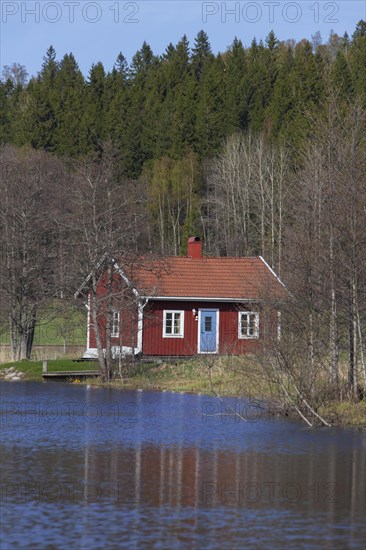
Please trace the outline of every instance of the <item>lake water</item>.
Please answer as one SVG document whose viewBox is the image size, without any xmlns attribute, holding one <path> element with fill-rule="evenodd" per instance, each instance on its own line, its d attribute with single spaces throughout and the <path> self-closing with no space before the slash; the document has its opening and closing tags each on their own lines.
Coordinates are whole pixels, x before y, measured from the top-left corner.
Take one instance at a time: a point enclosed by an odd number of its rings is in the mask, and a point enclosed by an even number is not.
<svg viewBox="0 0 366 550">
<path fill-rule="evenodd" d="M 352 430 L 332 429 L 309 429 L 298 423 L 269 417 L 245 400 L 230 399 L 222 403 L 214 397 L 172 393 L 124 391 L 58 383 L 2 383 L 0 387 L 1 399 L 1 550 L 14 548 L 47 549 L 173 549 L 360 548 L 366 548 L 366 433 Z M 231 410 L 239 411 L 248 421 L 241 421 Z"/>
</svg>

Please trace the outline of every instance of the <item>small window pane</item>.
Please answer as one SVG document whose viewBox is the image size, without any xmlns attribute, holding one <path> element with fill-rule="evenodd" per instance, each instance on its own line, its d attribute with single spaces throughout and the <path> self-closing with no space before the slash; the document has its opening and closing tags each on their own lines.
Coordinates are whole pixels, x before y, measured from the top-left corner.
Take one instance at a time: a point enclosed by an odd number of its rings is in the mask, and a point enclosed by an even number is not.
<svg viewBox="0 0 366 550">
<path fill-rule="evenodd" d="M 241 333 L 242 337 L 245 337 L 247 334 L 247 318 L 246 314 L 242 314 L 241 317 Z"/>
<path fill-rule="evenodd" d="M 119 321 L 120 317 L 119 312 L 114 310 L 112 313 L 112 319 L 111 336 L 114 337 L 118 337 L 119 335 Z"/>
<path fill-rule="evenodd" d="M 243 338 L 259 338 L 259 314 L 257 313 L 246 312 L 240 314 L 240 336 Z"/>
<path fill-rule="evenodd" d="M 251 314 L 249 316 L 249 328 L 248 326 L 250 336 L 254 336 L 256 331 L 256 319 L 255 315 Z"/>
<path fill-rule="evenodd" d="M 205 332 L 211 332 L 212 330 L 212 317 L 208 316 L 206 316 L 205 319 Z"/>
<path fill-rule="evenodd" d="M 180 334 L 180 313 L 175 313 L 174 316 L 174 334 Z"/>
<path fill-rule="evenodd" d="M 173 320 L 173 314 L 171 313 L 166 313 L 166 317 L 165 330 L 167 334 L 172 334 Z"/>
</svg>

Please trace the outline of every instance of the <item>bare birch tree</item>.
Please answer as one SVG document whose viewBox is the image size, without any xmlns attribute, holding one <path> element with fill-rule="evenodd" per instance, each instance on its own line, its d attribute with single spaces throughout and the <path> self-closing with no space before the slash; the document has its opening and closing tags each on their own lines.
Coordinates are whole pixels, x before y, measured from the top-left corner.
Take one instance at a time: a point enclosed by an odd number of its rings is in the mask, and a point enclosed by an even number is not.
<svg viewBox="0 0 366 550">
<path fill-rule="evenodd" d="M 121 181 L 115 171 L 115 163 L 114 152 L 108 144 L 104 144 L 102 159 L 84 159 L 74 165 L 72 189 L 70 189 L 71 212 L 67 222 L 69 231 L 72 238 L 71 249 L 73 257 L 72 265 L 75 288 L 87 277 L 85 288 L 90 297 L 90 309 L 98 353 L 98 359 L 103 379 L 110 380 L 112 376 L 112 353 L 111 338 L 113 309 L 122 307 L 123 288 L 116 281 L 115 265 L 116 261 L 128 263 L 131 252 L 134 248 L 136 224 L 134 211 L 139 199 L 135 184 L 127 181 Z"/>
<path fill-rule="evenodd" d="M 288 156 L 284 147 L 267 144 L 263 136 L 236 134 L 226 139 L 221 153 L 214 161 L 213 174 L 209 183 L 209 191 L 205 204 L 207 215 L 205 222 L 209 236 L 209 243 L 213 253 L 218 253 L 214 246 L 219 246 L 222 253 L 230 255 L 263 255 L 278 270 L 281 266 L 283 243 L 283 226 L 285 218 L 286 197 L 290 190 L 291 181 Z"/>
<path fill-rule="evenodd" d="M 0 272 L 0 289 L 1 309 L 6 311 L 11 349 L 14 360 L 29 359 L 31 354 L 35 329 L 39 311 L 55 295 L 55 279 L 54 274 L 57 262 L 57 247 L 53 221 L 55 213 L 55 200 L 62 171 L 62 164 L 52 157 L 42 153 L 17 150 L 11 147 L 4 147 L 1 152 L 1 163 L 2 169 L 0 187 L 1 199 L 0 208 L 0 239 L 1 245 Z"/>
</svg>

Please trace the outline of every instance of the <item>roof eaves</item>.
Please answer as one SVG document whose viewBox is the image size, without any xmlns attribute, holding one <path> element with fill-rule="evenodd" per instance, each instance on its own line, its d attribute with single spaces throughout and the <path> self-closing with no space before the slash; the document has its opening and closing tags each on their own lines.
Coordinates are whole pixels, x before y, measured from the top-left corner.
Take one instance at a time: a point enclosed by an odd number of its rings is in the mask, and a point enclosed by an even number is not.
<svg viewBox="0 0 366 550">
<path fill-rule="evenodd" d="M 92 276 L 92 272 L 90 272 L 81 285 L 74 294 L 74 298 L 77 299 L 81 294 L 82 296 L 82 292 L 84 289 L 88 284 Z M 105 253 L 102 257 L 97 264 L 96 269 L 97 270 L 100 268 L 104 261 L 107 255 L 107 253 Z"/>
<path fill-rule="evenodd" d="M 259 258 L 269 270 L 271 273 L 276 279 L 281 286 L 287 291 L 288 291 L 285 285 L 278 276 L 272 268 L 264 259 L 262 256 L 259 256 Z"/>
<path fill-rule="evenodd" d="M 152 300 L 160 300 L 160 301 L 164 300 L 169 301 L 173 300 L 180 301 L 198 301 L 221 302 L 258 302 L 263 300 L 257 297 L 248 298 L 230 297 L 217 297 L 185 296 L 164 296 L 150 295 L 148 296 L 141 296 L 141 298 Z"/>
<path fill-rule="evenodd" d="M 117 272 L 121 277 L 126 284 L 132 291 L 135 296 L 135 297 L 139 298 L 141 296 L 140 295 L 137 290 L 133 285 L 124 272 L 115 260 L 113 260 L 114 262 L 114 264 L 113 264 Z"/>
</svg>

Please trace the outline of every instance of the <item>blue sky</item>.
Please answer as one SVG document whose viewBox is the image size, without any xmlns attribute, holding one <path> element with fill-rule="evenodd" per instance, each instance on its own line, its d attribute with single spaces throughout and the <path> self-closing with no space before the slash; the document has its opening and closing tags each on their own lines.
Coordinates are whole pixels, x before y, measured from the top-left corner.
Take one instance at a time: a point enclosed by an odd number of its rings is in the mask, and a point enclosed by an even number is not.
<svg viewBox="0 0 366 550">
<path fill-rule="evenodd" d="M 112 68 L 118 54 L 121 50 L 129 61 L 145 39 L 156 54 L 162 54 L 169 42 L 176 43 L 185 32 L 192 45 L 198 31 L 203 28 L 208 34 L 214 52 L 226 50 L 236 35 L 248 46 L 253 38 L 264 38 L 272 28 L 280 40 L 309 38 L 319 30 L 325 42 L 331 30 L 342 35 L 346 31 L 351 35 L 359 19 L 366 19 L 366 0 L 345 0 L 341 1 L 305 0 L 290 1 L 276 0 L 238 1 L 164 0 L 96 0 L 41 0 L 35 1 L 1 0 L 1 66 L 15 62 L 25 65 L 30 74 L 36 74 L 40 69 L 43 57 L 50 43 L 55 47 L 59 60 L 65 53 L 73 52 L 83 73 L 87 75 L 92 63 L 102 61 L 107 71 Z"/>
</svg>

